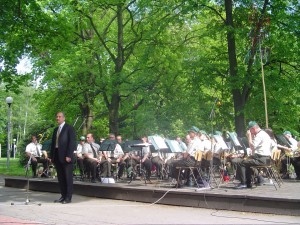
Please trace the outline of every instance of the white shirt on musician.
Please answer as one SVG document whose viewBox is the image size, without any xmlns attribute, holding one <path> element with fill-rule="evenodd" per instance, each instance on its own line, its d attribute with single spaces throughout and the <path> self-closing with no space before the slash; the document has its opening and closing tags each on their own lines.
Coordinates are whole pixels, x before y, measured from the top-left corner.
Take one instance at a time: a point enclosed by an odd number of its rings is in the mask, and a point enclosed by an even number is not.
<svg viewBox="0 0 300 225">
<path fill-rule="evenodd" d="M 272 146 L 271 138 L 270 137 L 264 130 L 260 130 L 255 136 L 253 139 L 254 153 L 255 154 L 257 154 L 265 156 L 271 156 Z"/>
<path fill-rule="evenodd" d="M 75 150 L 74 153 L 78 156 L 76 157 L 81 157 L 82 156 L 83 148 L 84 143 L 83 145 L 79 143 L 77 146 L 76 152 Z"/>
<path fill-rule="evenodd" d="M 121 146 L 118 144 L 116 144 L 115 148 L 111 155 L 113 156 L 111 157 L 117 158 L 121 157 L 125 154 L 124 153 Z"/>
<path fill-rule="evenodd" d="M 298 145 L 297 147 L 298 143 L 294 138 L 291 137 L 288 139 L 291 144 L 291 148 L 293 152 L 298 150 Z"/>
<path fill-rule="evenodd" d="M 95 151 L 98 158 L 99 153 L 98 153 L 100 146 L 101 145 L 97 145 L 99 144 L 92 142 L 94 143 L 86 143 L 83 145 L 82 152 L 83 155 L 87 154 L 89 158 L 94 158 L 94 154 L 93 149 L 95 150 Z M 93 148 L 92 150 L 91 144 L 93 147 Z"/>
<path fill-rule="evenodd" d="M 25 153 L 26 151 L 26 153 L 30 153 L 33 157 L 41 157 L 42 155 L 42 145 L 38 143 L 34 143 L 33 142 L 29 143 L 26 147 Z"/>
<path fill-rule="evenodd" d="M 195 157 L 196 150 L 197 151 L 202 151 L 203 153 L 204 149 L 204 144 L 198 137 L 194 137 L 194 139 L 192 139 L 190 143 L 189 142 L 186 152 L 187 150 L 187 154 L 188 152 L 190 156 Z"/>
</svg>

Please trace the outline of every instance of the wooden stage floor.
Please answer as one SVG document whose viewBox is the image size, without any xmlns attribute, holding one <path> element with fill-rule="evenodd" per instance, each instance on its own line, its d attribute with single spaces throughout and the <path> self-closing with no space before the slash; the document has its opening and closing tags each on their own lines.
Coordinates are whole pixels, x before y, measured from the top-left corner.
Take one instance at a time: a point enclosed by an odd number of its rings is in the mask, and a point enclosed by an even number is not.
<svg viewBox="0 0 300 225">
<path fill-rule="evenodd" d="M 249 212 L 267 213 L 276 214 L 300 216 L 300 181 L 294 180 L 285 180 L 282 186 L 277 190 L 271 184 L 255 187 L 251 189 L 245 189 L 239 190 L 234 188 L 236 184 L 232 182 L 222 184 L 217 188 L 208 188 L 186 187 L 177 189 L 172 187 L 175 185 L 168 181 L 160 181 L 152 178 L 152 184 L 146 183 L 140 180 L 134 180 L 129 185 L 128 180 L 124 180 L 109 184 L 85 182 L 74 180 L 74 193 L 85 196 L 103 198 L 124 200 L 151 203 L 192 207 Z M 57 179 L 47 178 L 35 178 L 29 180 L 29 189 L 35 191 L 59 193 Z M 27 179 L 23 177 L 5 177 L 5 186 L 25 189 L 27 184 Z"/>
</svg>

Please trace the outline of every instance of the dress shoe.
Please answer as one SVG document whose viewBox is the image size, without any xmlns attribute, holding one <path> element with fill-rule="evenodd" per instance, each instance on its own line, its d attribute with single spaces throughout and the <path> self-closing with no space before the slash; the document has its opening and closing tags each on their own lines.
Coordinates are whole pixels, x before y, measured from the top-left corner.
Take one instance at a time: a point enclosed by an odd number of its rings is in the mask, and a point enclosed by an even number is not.
<svg viewBox="0 0 300 225">
<path fill-rule="evenodd" d="M 60 199 L 56 200 L 54 200 L 54 203 L 61 203 L 66 199 L 62 197 Z"/>
<path fill-rule="evenodd" d="M 180 184 L 176 184 L 171 188 L 183 188 L 184 185 Z"/>
<path fill-rule="evenodd" d="M 234 188 L 237 189 L 243 189 L 247 188 L 247 185 L 245 184 L 239 184 L 239 185 Z"/>
<path fill-rule="evenodd" d="M 64 204 L 68 204 L 72 202 L 71 201 L 70 199 L 66 199 L 60 203 Z"/>
</svg>

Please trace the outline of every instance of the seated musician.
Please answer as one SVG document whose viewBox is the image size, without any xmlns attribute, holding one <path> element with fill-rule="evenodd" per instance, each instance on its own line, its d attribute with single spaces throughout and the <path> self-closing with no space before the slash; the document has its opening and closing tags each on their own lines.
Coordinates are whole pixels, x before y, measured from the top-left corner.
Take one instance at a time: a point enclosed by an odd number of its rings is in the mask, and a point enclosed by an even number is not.
<svg viewBox="0 0 300 225">
<path fill-rule="evenodd" d="M 295 154 L 294 158 L 293 159 L 293 165 L 295 170 L 296 176 L 296 180 L 300 180 L 300 153 L 299 155 L 300 151 L 300 140 L 297 145 L 298 147 L 298 154 Z"/>
<path fill-rule="evenodd" d="M 171 166 L 174 162 L 175 161 L 181 158 L 182 158 L 182 153 L 178 152 L 179 153 L 167 153 L 167 156 L 165 160 L 165 168 L 169 176 L 169 177 L 173 177 L 172 174 Z M 187 135 L 185 141 L 187 142 L 183 142 L 181 138 L 178 135 L 176 138 L 177 143 L 178 141 L 180 148 L 183 150 L 181 151 L 186 151 L 187 149 L 187 145 L 190 141 L 191 140 L 189 135 Z"/>
<path fill-rule="evenodd" d="M 155 152 L 151 153 L 152 157 L 151 158 L 151 163 L 155 166 L 156 170 L 156 173 L 157 177 L 161 178 L 161 179 L 163 178 L 163 174 L 162 170 L 164 166 L 164 158 L 162 154 L 163 153 L 156 151 L 158 152 Z"/>
<path fill-rule="evenodd" d="M 44 172 L 47 171 L 48 171 L 48 167 L 49 161 L 48 157 L 44 156 L 43 158 L 43 153 L 41 149 L 42 149 L 42 145 L 38 143 L 37 138 L 35 135 L 32 135 L 31 138 L 31 143 L 29 143 L 26 147 L 26 151 L 25 149 L 26 156 L 31 163 L 33 175 L 34 178 L 37 177 L 37 165 L 38 163 L 42 163 L 43 165 L 43 174 L 40 176 L 44 177 L 48 177 L 48 174 Z"/>
<path fill-rule="evenodd" d="M 134 179 L 136 176 L 137 170 L 136 172 L 136 167 L 139 163 L 140 162 L 140 158 L 136 151 L 132 151 L 130 152 L 125 154 L 124 158 L 123 156 L 123 161 L 126 163 L 127 173 L 128 178 Z"/>
<path fill-rule="evenodd" d="M 278 148 L 282 149 L 285 153 L 284 157 L 281 160 L 281 171 L 283 175 L 282 179 L 288 179 L 289 177 L 288 168 L 289 164 L 292 164 L 294 166 L 297 177 L 299 177 L 299 171 L 296 171 L 297 165 L 296 161 L 297 162 L 300 156 L 299 153 L 298 149 L 297 142 L 292 136 L 291 132 L 289 131 L 285 131 L 283 134 L 290 144 L 290 147 L 279 145 L 278 144 Z"/>
<path fill-rule="evenodd" d="M 240 177 L 239 170 L 237 170 L 237 164 L 241 162 L 247 155 L 245 155 L 245 149 L 237 146 L 242 146 L 238 143 L 234 143 L 234 141 L 236 138 L 236 133 L 234 133 L 235 138 L 230 138 L 230 136 L 228 132 L 227 132 L 224 138 L 225 140 L 226 138 L 226 144 L 231 147 L 228 148 L 230 148 L 230 152 L 225 152 L 224 155 L 226 162 L 226 166 L 232 170 L 232 174 L 234 175 L 235 179 L 239 180 L 241 179 Z M 248 152 L 252 151 L 250 149 L 246 151 Z M 230 139 L 230 143 L 229 141 Z"/>
<path fill-rule="evenodd" d="M 189 143 L 185 152 L 183 152 L 182 156 L 184 156 L 180 159 L 174 161 L 171 166 L 171 170 L 172 170 L 171 174 L 173 178 L 174 178 L 178 181 L 175 187 L 182 187 L 182 177 L 181 177 L 177 180 L 180 171 L 179 171 L 178 167 L 191 166 L 195 166 L 196 162 L 195 158 L 196 152 L 197 151 L 204 151 L 204 145 L 201 141 L 198 136 L 199 129 L 197 127 L 193 126 L 188 132 L 191 139 L 190 143 Z M 187 173 L 185 178 L 184 176 L 183 179 L 187 179 L 188 175 Z"/>
<path fill-rule="evenodd" d="M 212 149 L 212 143 L 209 137 L 206 132 L 207 131 L 201 130 L 199 132 L 199 137 L 202 142 L 202 143 L 204 147 L 204 155 L 211 151 Z M 211 167 L 210 166 L 210 160 L 206 160 L 205 158 L 206 158 L 205 156 L 202 160 L 201 166 L 203 169 Z"/>
<path fill-rule="evenodd" d="M 145 179 L 149 181 L 150 181 L 151 172 L 152 168 L 151 157 L 150 145 L 148 142 L 148 138 L 145 136 L 141 137 L 142 143 L 137 145 L 143 146 L 140 152 L 138 151 L 132 151 L 128 153 L 126 153 L 123 159 L 126 163 L 128 178 L 132 179 L 136 177 L 136 173 L 140 173 L 140 170 L 136 169 L 139 164 L 145 171 Z M 140 177 L 143 174 L 139 174 Z"/>
<path fill-rule="evenodd" d="M 99 152 L 98 153 L 100 146 L 96 143 L 92 133 L 88 133 L 86 137 L 87 142 L 83 145 L 82 153 L 83 157 L 83 162 L 85 167 L 88 174 L 91 174 L 91 181 L 92 183 L 96 183 L 97 173 L 97 168 L 100 163 L 100 159 Z"/>
<path fill-rule="evenodd" d="M 248 127 L 247 133 L 246 134 L 252 154 L 246 158 L 240 160 L 237 164 L 237 170 L 239 171 L 241 183 L 236 187 L 238 189 L 249 188 L 253 187 L 252 186 L 251 180 L 252 174 L 251 166 L 257 166 L 266 165 L 270 164 L 271 160 L 271 154 L 272 144 L 270 136 L 263 130 L 259 126 L 255 121 L 250 121 Z"/>
<path fill-rule="evenodd" d="M 211 141 L 212 145 L 213 159 L 213 165 L 220 166 L 221 164 L 221 155 L 223 152 L 222 146 L 221 143 L 220 143 L 216 140 L 214 139 L 216 138 L 212 138 Z M 219 131 L 217 131 L 216 130 L 215 135 L 220 135 L 218 136 L 222 137 L 222 133 Z M 226 158 L 222 159 L 224 160 L 224 166 L 226 162 Z"/>
<path fill-rule="evenodd" d="M 83 177 L 84 166 L 83 162 L 83 158 L 82 153 L 83 147 L 85 143 L 85 138 L 86 137 L 82 136 L 80 137 L 80 141 L 78 145 L 77 146 L 76 152 L 75 150 L 74 152 L 76 160 L 76 163 L 78 167 L 80 172 L 80 176 Z"/>
<path fill-rule="evenodd" d="M 146 145 L 142 148 L 141 153 L 142 153 L 141 158 L 142 156 L 141 161 L 142 165 L 141 165 L 145 170 L 145 172 L 146 180 L 150 181 L 151 172 L 152 168 L 151 156 L 150 145 L 146 136 L 143 136 L 141 139 L 143 143 Z"/>
<path fill-rule="evenodd" d="M 118 168 L 118 175 L 117 173 L 118 179 L 121 179 L 122 175 L 123 175 L 126 164 L 123 158 L 124 157 L 125 157 L 124 153 L 120 144 L 121 144 L 120 139 L 121 136 L 119 134 L 118 139 L 119 139 L 116 143 L 114 150 L 110 153 L 108 152 L 103 154 L 107 154 L 104 156 L 109 158 L 107 158 L 108 162 L 108 177 L 111 177 L 111 168 L 112 164 L 117 164 Z M 112 133 L 109 134 L 109 139 L 112 140 L 116 140 L 116 138 L 114 134 Z"/>
</svg>

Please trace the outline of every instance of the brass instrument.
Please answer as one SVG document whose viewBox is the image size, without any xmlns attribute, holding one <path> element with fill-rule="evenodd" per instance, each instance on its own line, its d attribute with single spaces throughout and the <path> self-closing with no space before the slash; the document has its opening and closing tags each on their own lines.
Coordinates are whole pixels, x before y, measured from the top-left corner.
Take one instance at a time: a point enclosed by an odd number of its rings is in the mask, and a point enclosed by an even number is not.
<svg viewBox="0 0 300 225">
<path fill-rule="evenodd" d="M 195 160 L 197 161 L 201 161 L 202 159 L 202 155 L 203 155 L 202 151 L 199 151 L 199 150 L 195 152 Z"/>
<path fill-rule="evenodd" d="M 46 151 L 42 151 L 42 158 L 47 159 L 48 159 L 48 153 Z"/>
</svg>

